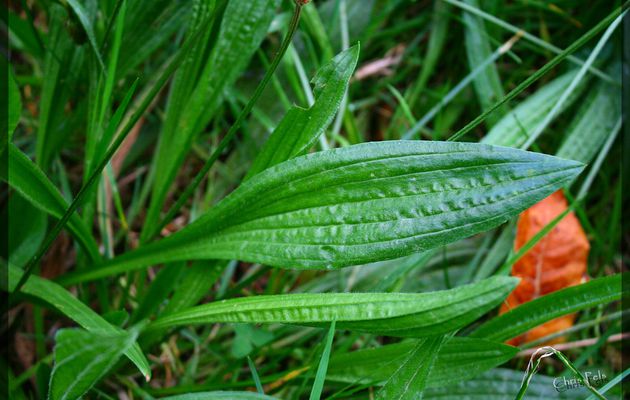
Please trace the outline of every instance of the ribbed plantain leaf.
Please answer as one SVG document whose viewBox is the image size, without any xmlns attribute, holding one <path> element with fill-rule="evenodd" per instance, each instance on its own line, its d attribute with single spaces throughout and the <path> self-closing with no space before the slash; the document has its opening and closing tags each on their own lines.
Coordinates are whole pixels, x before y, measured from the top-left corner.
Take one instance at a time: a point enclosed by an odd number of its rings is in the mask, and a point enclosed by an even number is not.
<svg viewBox="0 0 630 400">
<path fill-rule="evenodd" d="M 185 105 L 181 108 L 181 113 L 172 130 L 162 134 L 167 136 L 160 144 L 154 167 L 155 177 L 150 205 L 143 231 L 145 235 L 153 230 L 159 219 L 163 204 L 169 189 L 192 144 L 195 135 L 200 132 L 211 119 L 221 101 L 223 90 L 234 82 L 245 68 L 251 57 L 258 48 L 266 34 L 278 4 L 279 0 L 259 0 L 245 1 L 232 0 L 227 3 L 217 42 L 213 48 L 202 70 L 199 81 L 186 99 Z"/>
<path fill-rule="evenodd" d="M 474 331 L 470 336 L 500 341 L 510 339 L 550 320 L 585 309 L 621 299 L 622 289 L 620 274 L 595 279 L 586 283 L 566 288 L 541 297 L 521 305 L 502 315 L 487 322 Z"/>
<path fill-rule="evenodd" d="M 249 170 L 246 179 L 276 164 L 306 153 L 325 130 L 332 120 L 347 89 L 349 81 L 357 64 L 359 53 L 359 44 L 351 48 L 339 54 L 319 70 L 313 79 L 315 102 L 310 108 L 306 109 L 295 106 L 289 110 L 277 127 L 266 142 Z"/>
<path fill-rule="evenodd" d="M 474 377 L 511 359 L 517 353 L 518 349 L 508 345 L 484 340 L 461 337 L 454 337 L 447 340 L 440 349 L 427 381 L 427 387 L 437 387 L 451 385 Z M 419 341 L 409 340 L 403 342 L 370 349 L 365 349 L 331 357 L 328 378 L 333 381 L 360 384 L 381 385 L 394 373 L 404 359 Z"/>
<path fill-rule="evenodd" d="M 515 286 L 518 280 L 510 277 L 494 277 L 477 283 L 443 291 L 428 293 L 349 293 L 297 294 L 245 297 L 215 302 L 195 307 L 157 319 L 148 329 L 158 329 L 191 324 L 205 324 L 221 322 L 236 323 L 280 323 L 322 327 L 335 320 L 337 328 L 394 336 L 419 337 L 442 334 L 462 327 L 473 321 L 500 303 Z"/>
<path fill-rule="evenodd" d="M 94 279 L 163 262 L 192 259 L 237 259 L 280 267 L 322 269 L 338 268 L 399 257 L 450 243 L 494 227 L 547 196 L 577 175 L 583 167 L 581 163 L 519 150 L 469 143 L 405 141 L 367 143 L 298 157 L 270 168 L 250 179 L 208 212 L 182 230 L 166 238 L 119 257 L 102 267 L 83 271 L 63 279 L 65 283 Z"/>
</svg>

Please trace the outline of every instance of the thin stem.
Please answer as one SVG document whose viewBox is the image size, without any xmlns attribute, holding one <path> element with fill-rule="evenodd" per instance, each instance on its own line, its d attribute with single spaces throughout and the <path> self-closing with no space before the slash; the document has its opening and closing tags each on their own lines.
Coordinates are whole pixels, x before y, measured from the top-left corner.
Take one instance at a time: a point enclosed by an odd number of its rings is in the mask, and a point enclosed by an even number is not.
<svg viewBox="0 0 630 400">
<path fill-rule="evenodd" d="M 283 56 L 286 52 L 298 27 L 302 7 L 306 2 L 296 0 L 296 6 L 291 20 L 289 25 L 289 29 L 284 39 L 278 52 L 274 58 L 270 66 L 250 99 L 235 121 L 209 158 L 190 184 L 186 188 L 175 204 L 170 208 L 166 215 L 153 231 L 147 236 L 148 240 L 161 230 L 167 223 L 174 219 L 181 208 L 201 183 L 211 168 L 235 136 L 240 126 L 251 111 L 254 105 L 271 79 Z"/>
</svg>

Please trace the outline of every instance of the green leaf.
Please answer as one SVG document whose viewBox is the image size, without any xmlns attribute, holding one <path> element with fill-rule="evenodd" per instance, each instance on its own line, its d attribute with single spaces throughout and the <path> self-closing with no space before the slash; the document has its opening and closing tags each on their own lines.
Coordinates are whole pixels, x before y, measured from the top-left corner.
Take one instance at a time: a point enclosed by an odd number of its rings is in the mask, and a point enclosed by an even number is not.
<svg viewBox="0 0 630 400">
<path fill-rule="evenodd" d="M 208 303 L 159 318 L 146 329 L 153 330 L 185 325 L 219 323 L 280 323 L 322 327 L 335 320 L 337 328 L 395 336 L 418 337 L 442 334 L 465 326 L 499 304 L 516 285 L 518 279 L 509 277 L 493 277 L 475 284 L 463 286 L 449 290 L 427 293 L 351 293 L 295 294 L 246 297 Z"/>
<path fill-rule="evenodd" d="M 68 4 L 75 14 L 84 30 L 86 34 L 91 47 L 94 53 L 103 72 L 105 72 L 106 68 L 99 50 L 99 47 L 97 43 L 93 25 L 92 21 L 88 15 L 87 10 L 83 6 L 78 0 L 67 0 Z"/>
<path fill-rule="evenodd" d="M 66 201 L 41 169 L 14 145 L 10 143 L 8 147 L 9 163 L 8 178 L 3 170 L 1 178 L 9 183 L 10 187 L 17 191 L 34 206 L 56 218 L 60 218 L 69 206 Z M 91 234 L 90 229 L 86 226 L 78 215 L 73 214 L 67 224 L 69 230 L 78 242 L 85 250 L 93 261 L 100 259 L 100 255 L 98 251 L 98 246 Z"/>
<path fill-rule="evenodd" d="M 512 111 L 503 117 L 488 133 L 482 140 L 482 143 L 504 146 L 515 147 L 519 147 L 525 143 L 529 136 L 545 118 L 547 114 L 551 111 L 564 92 L 569 86 L 577 74 L 579 70 L 572 70 L 548 83 L 521 103 Z M 564 103 L 562 110 L 566 109 L 578 99 L 586 85 L 587 80 L 583 80 Z"/>
<path fill-rule="evenodd" d="M 421 399 L 423 391 L 426 386 L 429 375 L 445 337 L 443 336 L 430 337 L 416 343 L 415 347 L 408 353 L 406 358 L 377 394 L 376 400 L 390 400 Z"/>
<path fill-rule="evenodd" d="M 163 400 L 277 400 L 277 398 L 268 396 L 262 394 L 251 392 L 215 391 L 217 392 L 212 392 L 194 393 L 172 396 L 161 398 Z"/>
<path fill-rule="evenodd" d="M 9 260 L 13 265 L 20 266 L 26 265 L 29 259 L 35 254 L 42 242 L 46 233 L 47 221 L 46 214 L 36 208 L 16 192 L 8 200 L 8 206 L 7 211 L 9 218 L 15 218 L 19 223 L 12 223 L 8 224 L 8 248 Z"/>
<path fill-rule="evenodd" d="M 11 141 L 14 132 L 19 122 L 22 109 L 22 105 L 20 91 L 10 66 L 7 64 L 8 72 L 8 89 L 7 93 L 9 102 L 8 107 L 8 116 L 7 120 L 8 136 L 8 140 Z M 3 57 L 3 63 L 7 62 Z M 2 143 L 3 147 L 6 143 Z"/>
<path fill-rule="evenodd" d="M 175 128 L 169 132 L 163 132 L 165 143 L 160 144 L 154 167 L 156 174 L 149 208 L 142 232 L 152 232 L 159 219 L 160 213 L 167 194 L 186 155 L 190 149 L 194 138 L 212 118 L 221 101 L 223 90 L 233 83 L 246 67 L 251 57 L 258 48 L 266 34 L 278 4 L 279 0 L 254 0 L 245 2 L 237 0 L 231 0 L 226 6 L 217 41 L 201 73 L 200 80 L 187 99 L 185 106 L 181 108 L 181 113 Z"/>
<path fill-rule="evenodd" d="M 621 299 L 621 274 L 617 274 L 592 280 L 586 283 L 566 288 L 525 303 L 500 316 L 489 321 L 477 328 L 470 336 L 479 337 L 491 340 L 504 341 L 512 338 L 546 322 L 556 318 L 601 304 L 612 302 Z"/>
<path fill-rule="evenodd" d="M 495 369 L 485 373 L 481 376 L 472 380 L 460 379 L 447 386 L 427 389 L 424 394 L 424 400 L 498 400 L 513 399 L 518 392 L 523 379 L 524 371 L 517 371 L 506 369 Z M 584 399 L 588 393 L 582 388 L 577 388 L 560 392 L 554 387 L 554 378 L 536 374 L 532 380 L 527 395 L 527 399 Z M 561 383 L 563 378 L 559 378 Z"/>
<path fill-rule="evenodd" d="M 39 277 L 31 275 L 22 288 L 21 292 L 34 296 L 46 302 L 90 332 L 95 332 L 110 335 L 114 335 L 123 331 L 113 326 L 87 306 L 77 299 L 65 289 L 50 281 Z M 135 364 L 148 381 L 151 375 L 151 370 L 148 363 L 139 346 L 136 344 L 125 352 L 126 356 Z M 0 280 L 0 284 L 4 285 L 1 289 L 12 292 L 23 274 L 19 268 L 10 265 L 1 268 L 8 268 L 8 288 L 6 280 Z"/>
<path fill-rule="evenodd" d="M 320 68 L 311 82 L 314 86 L 313 92 L 316 102 L 307 110 L 295 105 L 289 110 L 264 145 L 247 174 L 246 180 L 258 173 L 276 164 L 307 153 L 330 123 L 335 115 L 345 93 L 357 63 L 359 54 L 359 45 L 356 45 L 341 53 L 324 66 Z"/>
<path fill-rule="evenodd" d="M 566 135 L 566 139 L 557 152 L 558 157 L 576 160 L 585 163 L 591 162 L 613 130 L 616 122 L 621 116 L 621 91 L 614 85 L 599 79 L 592 89 L 582 99 L 582 103 L 576 112 L 575 117 L 569 126 Z M 610 70 L 618 75 L 620 64 L 615 64 Z"/>
<path fill-rule="evenodd" d="M 493 50 L 490 43 L 484 22 L 480 17 L 469 12 L 463 11 L 463 16 L 465 28 L 465 46 L 470 70 L 472 71 L 492 56 Z M 473 81 L 473 85 L 483 111 L 487 110 L 505 96 L 496 65 L 492 62 L 480 73 L 476 75 Z M 501 107 L 501 113 L 493 113 L 487 119 L 494 124 L 499 116 L 505 113 L 506 107 Z M 479 8 L 478 0 L 463 0 L 467 4 Z"/>
<path fill-rule="evenodd" d="M 336 321 L 334 319 L 331 323 L 326 339 L 325 346 L 321 356 L 312 388 L 309 398 L 309 400 L 319 400 L 321 397 L 326 377 L 331 351 L 335 330 Z"/>
<path fill-rule="evenodd" d="M 501 343 L 492 342 L 485 340 L 462 337 L 452 337 L 445 342 L 439 350 L 434 364 L 427 381 L 427 387 L 449 386 L 472 378 L 513 358 L 517 352 L 517 348 Z M 382 385 L 400 367 L 401 363 L 420 341 L 416 340 L 410 340 L 370 349 L 364 349 L 331 357 L 328 375 L 329 380 L 356 384 Z"/>
<path fill-rule="evenodd" d="M 49 395 L 49 400 L 72 400 L 81 398 L 85 393 L 109 371 L 124 352 L 128 350 L 135 342 L 136 335 L 124 332 L 106 334 L 89 332 L 79 329 L 62 329 L 56 333 L 55 360 L 55 365 L 52 372 Z"/>
<path fill-rule="evenodd" d="M 441 246 L 495 227 L 555 191 L 578 174 L 584 166 L 579 163 L 536 153 L 470 143 L 406 141 L 368 143 L 311 154 L 281 163 L 255 176 L 186 228 L 164 239 L 120 256 L 103 266 L 66 276 L 62 280 L 64 284 L 95 279 L 159 263 L 193 259 L 234 259 L 290 268 L 331 269 L 395 258 Z"/>
</svg>

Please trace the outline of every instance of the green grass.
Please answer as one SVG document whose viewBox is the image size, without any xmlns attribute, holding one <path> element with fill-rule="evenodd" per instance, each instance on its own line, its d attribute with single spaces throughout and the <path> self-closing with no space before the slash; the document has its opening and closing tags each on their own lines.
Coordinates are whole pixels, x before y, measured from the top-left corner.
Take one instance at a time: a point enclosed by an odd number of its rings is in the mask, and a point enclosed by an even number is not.
<svg viewBox="0 0 630 400">
<path fill-rule="evenodd" d="M 10 296 L 9 351 L 3 357 L 11 398 L 73 399 L 77 398 L 186 399 L 443 399 L 530 398 L 577 398 L 621 395 L 625 371 L 619 366 L 621 319 L 621 271 L 628 256 L 619 246 L 627 237 L 619 222 L 629 218 L 620 170 L 621 89 L 621 2 L 596 2 L 348 0 L 305 1 L 279 0 L 191 0 L 189 6 L 175 0 L 62 0 L 13 3 L 1 21 L 9 32 L 10 60 L 3 59 L 7 92 L 6 135 L 1 146 L 2 214 L 9 236 L 2 253 L 2 290 Z M 558 217 L 516 253 L 512 248 L 517 214 L 557 190 L 564 190 L 590 241 L 589 282 L 538 298 L 499 317 L 496 310 L 517 283 L 508 276 L 512 265 L 560 221 Z M 524 356 L 543 342 L 525 343 L 520 349 L 502 343 L 547 321 L 578 312 L 575 326 L 549 337 L 566 336 L 572 345 L 555 354 L 561 362 Z M 605 386 L 559 393 L 552 386 L 555 377 L 584 379 L 584 373 L 600 370 L 610 378 Z M 358 80 L 355 72 L 382 62 L 389 64 Z"/>
</svg>

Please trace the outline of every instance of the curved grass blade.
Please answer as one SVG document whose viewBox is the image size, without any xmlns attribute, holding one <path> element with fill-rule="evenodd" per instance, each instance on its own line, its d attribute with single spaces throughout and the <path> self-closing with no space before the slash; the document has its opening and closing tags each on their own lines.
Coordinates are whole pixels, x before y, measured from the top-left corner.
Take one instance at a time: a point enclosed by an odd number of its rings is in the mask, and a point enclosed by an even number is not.
<svg viewBox="0 0 630 400">
<path fill-rule="evenodd" d="M 106 68 L 100 53 L 99 47 L 97 43 L 93 25 L 91 20 L 82 4 L 77 0 L 67 0 L 68 4 L 75 14 L 85 31 L 93 51 L 100 66 L 104 74 L 106 70 Z"/>
<path fill-rule="evenodd" d="M 476 66 L 481 64 L 486 60 L 491 57 L 493 51 L 490 44 L 484 22 L 481 18 L 464 10 L 463 17 L 465 28 L 465 41 L 466 53 L 470 70 L 474 70 Z M 473 85 L 482 110 L 487 110 L 498 100 L 504 97 L 504 92 L 496 65 L 492 62 L 480 73 L 476 75 L 473 81 Z M 488 117 L 492 125 L 508 110 L 502 107 L 499 112 L 492 113 Z M 479 7 L 477 0 L 462 0 L 467 4 L 475 8 Z"/>
<path fill-rule="evenodd" d="M 134 344 L 137 334 L 122 332 L 106 334 L 88 332 L 80 329 L 62 329 L 55 335 L 55 365 L 52 372 L 48 400 L 72 400 L 80 398 L 113 367 L 122 354 Z"/>
<path fill-rule="evenodd" d="M 342 293 L 277 295 L 248 297 L 219 301 L 195 307 L 159 318 L 148 327 L 147 331 L 186 325 L 218 323 L 279 323 L 321 327 L 335 320 L 337 328 L 395 336 L 418 337 L 442 334 L 463 327 L 499 304 L 516 285 L 517 279 L 506 277 L 493 277 L 478 283 L 449 290 L 429 293 Z"/>
<path fill-rule="evenodd" d="M 331 122 L 341 102 L 357 63 L 359 54 L 359 44 L 342 52 L 321 68 L 312 80 L 315 103 L 310 108 L 306 109 L 294 106 L 289 110 L 264 145 L 256 158 L 247 174 L 245 180 L 266 169 L 279 163 L 304 154 L 310 149 Z"/>
<path fill-rule="evenodd" d="M 7 182 L 9 186 L 18 192 L 35 207 L 58 219 L 62 218 L 68 206 L 66 201 L 42 170 L 13 144 L 9 142 L 8 151 L 9 162 L 8 177 L 4 170 L 1 178 Z M 98 246 L 92 235 L 90 230 L 84 223 L 78 215 L 74 214 L 68 219 L 68 230 L 82 247 L 94 263 L 101 258 L 98 250 Z"/>
<path fill-rule="evenodd" d="M 558 317 L 599 305 L 621 299 L 621 274 L 595 279 L 586 283 L 560 290 L 521 305 L 504 314 L 489 321 L 477 328 L 470 336 L 484 338 L 490 340 L 502 341 L 510 339 L 523 333 L 534 327 Z"/>
<path fill-rule="evenodd" d="M 195 259 L 236 259 L 279 267 L 310 269 L 332 269 L 395 258 L 441 246 L 495 227 L 555 191 L 578 174 L 583 167 L 578 163 L 540 154 L 478 144 L 416 141 L 392 141 L 367 143 L 298 157 L 270 168 L 250 179 L 208 212 L 182 230 L 160 241 L 145 246 L 114 259 L 103 266 L 65 276 L 60 280 L 66 284 L 91 280 L 164 262 Z"/>
<path fill-rule="evenodd" d="M 485 340 L 462 337 L 452 337 L 445 342 L 439 350 L 434 364 L 429 374 L 427 387 L 435 387 L 450 386 L 474 377 L 511 359 L 516 355 L 518 349 L 505 344 Z M 328 376 L 330 380 L 355 384 L 382 385 L 396 370 L 400 366 L 400 362 L 413 350 L 418 341 L 414 340 L 410 340 L 402 342 L 383 346 L 371 349 L 365 349 L 331 357 Z"/>
<path fill-rule="evenodd" d="M 448 139 L 450 141 L 456 141 L 484 121 L 492 113 L 503 105 L 511 100 L 557 65 L 566 58 L 580 48 L 608 26 L 628 7 L 629 3 L 625 2 L 622 6 L 617 8 L 564 50 L 525 80 L 518 85 L 491 107 L 472 121 L 467 124 Z"/>
<path fill-rule="evenodd" d="M 68 317 L 90 332 L 97 332 L 114 335 L 120 333 L 120 329 L 115 327 L 109 323 L 99 315 L 63 288 L 56 284 L 48 280 L 35 276 L 31 276 L 26 282 L 22 289 L 23 293 L 36 297 L 51 305 L 60 312 Z M 151 370 L 148 362 L 138 345 L 134 344 L 131 348 L 125 351 L 126 356 L 135 364 L 148 381 L 151 375 Z M 2 289 L 12 292 L 23 274 L 19 268 L 10 265 L 1 268 L 8 268 L 8 281 L 2 280 L 0 282 L 3 286 Z"/>
<path fill-rule="evenodd" d="M 551 81 L 526 99 L 496 123 L 488 133 L 481 141 L 483 143 L 517 148 L 524 144 L 529 136 L 537 127 L 557 102 L 561 95 L 568 87 L 577 74 L 578 70 L 572 70 Z M 565 102 L 562 111 L 573 104 L 580 96 L 586 87 L 586 83 L 584 80 Z M 562 158 L 574 159 L 570 157 L 564 157 Z"/>
<path fill-rule="evenodd" d="M 415 346 L 408 354 L 405 360 L 388 380 L 377 394 L 376 400 L 410 400 L 421 399 L 423 391 L 427 384 L 429 375 L 435 361 L 438 353 L 444 341 L 445 336 L 438 336 L 436 337 L 430 337 L 418 342 Z"/>
</svg>

